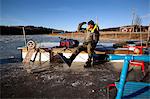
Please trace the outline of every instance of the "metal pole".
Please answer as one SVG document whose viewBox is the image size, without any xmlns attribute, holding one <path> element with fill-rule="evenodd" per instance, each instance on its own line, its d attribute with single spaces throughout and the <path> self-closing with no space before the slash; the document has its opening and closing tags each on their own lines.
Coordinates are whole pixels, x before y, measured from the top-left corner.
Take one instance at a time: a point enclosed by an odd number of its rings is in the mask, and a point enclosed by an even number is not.
<svg viewBox="0 0 150 99">
<path fill-rule="evenodd" d="M 74 35 L 72 31 L 72 37 L 70 38 L 74 39 Z"/>
<path fill-rule="evenodd" d="M 121 98 L 123 94 L 124 87 L 125 83 L 128 70 L 128 68 L 129 62 L 127 58 L 128 58 L 127 56 L 124 60 L 124 64 L 122 70 L 120 78 L 119 87 L 117 94 L 117 95 L 116 99 L 121 99 Z"/>
<path fill-rule="evenodd" d="M 119 87 L 117 92 L 117 96 L 116 99 L 121 99 L 121 98 L 123 94 L 124 87 L 125 83 L 128 70 L 129 61 L 132 60 L 138 60 L 146 62 L 149 62 L 150 60 L 149 61 L 150 57 L 150 56 L 146 55 L 136 56 L 129 55 L 123 56 L 115 55 L 111 54 L 113 55 L 110 54 L 109 56 L 109 60 L 120 60 L 124 59 L 124 62 L 121 74 L 120 78 Z"/>
<path fill-rule="evenodd" d="M 24 39 L 25 46 L 27 46 L 26 36 L 24 27 L 22 27 L 23 31 Z"/>
<path fill-rule="evenodd" d="M 130 41 L 131 39 L 131 32 L 130 30 L 129 39 Z M 132 26 L 133 26 L 133 25 L 132 24 Z"/>
<path fill-rule="evenodd" d="M 147 49 L 148 48 L 148 44 L 150 36 L 149 33 L 150 35 L 150 25 L 149 23 L 148 31 L 148 35 L 146 45 Z"/>
<path fill-rule="evenodd" d="M 109 54 L 109 56 L 108 60 L 122 60 L 126 58 L 127 56 L 128 58 L 128 60 L 137 60 L 147 62 L 149 62 L 150 60 L 149 61 L 150 57 L 149 55 L 147 55 L 134 56 L 132 55 L 119 55 Z"/>
<path fill-rule="evenodd" d="M 142 47 L 142 35 L 141 28 L 141 24 L 140 27 L 140 35 L 141 45 Z"/>
<path fill-rule="evenodd" d="M 133 31 L 131 32 L 134 32 L 134 22 L 135 16 L 136 12 L 135 14 L 135 9 L 133 7 L 132 12 L 132 23 Z M 130 30 L 129 40 L 130 39 L 131 41 L 131 35 L 132 35 Z"/>
<path fill-rule="evenodd" d="M 98 26 L 98 17 L 96 15 L 96 23 Z"/>
</svg>

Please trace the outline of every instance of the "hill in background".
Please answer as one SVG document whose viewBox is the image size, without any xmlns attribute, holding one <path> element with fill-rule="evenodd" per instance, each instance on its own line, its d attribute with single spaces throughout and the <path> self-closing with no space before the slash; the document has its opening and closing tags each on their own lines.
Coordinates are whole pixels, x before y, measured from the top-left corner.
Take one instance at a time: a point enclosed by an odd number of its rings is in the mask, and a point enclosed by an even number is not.
<svg viewBox="0 0 150 99">
<path fill-rule="evenodd" d="M 26 36 L 27 35 L 42 34 L 50 34 L 53 32 L 51 31 L 56 31 L 56 29 L 47 28 L 43 27 L 28 26 L 0 26 L 0 34 L 3 35 L 22 35 L 23 33 L 23 28 L 22 27 L 26 28 L 25 29 Z"/>
</svg>

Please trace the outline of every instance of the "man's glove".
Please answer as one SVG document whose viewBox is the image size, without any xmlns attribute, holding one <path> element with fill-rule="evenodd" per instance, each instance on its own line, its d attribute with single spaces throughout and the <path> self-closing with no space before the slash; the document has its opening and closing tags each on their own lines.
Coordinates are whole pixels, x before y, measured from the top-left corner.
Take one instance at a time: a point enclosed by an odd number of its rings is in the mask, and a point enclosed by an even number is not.
<svg viewBox="0 0 150 99">
<path fill-rule="evenodd" d="M 88 42 L 83 42 L 83 45 L 88 45 Z"/>
<path fill-rule="evenodd" d="M 80 31 L 81 30 L 83 25 L 87 23 L 85 22 L 83 22 L 79 24 L 78 27 L 77 31 Z"/>
</svg>

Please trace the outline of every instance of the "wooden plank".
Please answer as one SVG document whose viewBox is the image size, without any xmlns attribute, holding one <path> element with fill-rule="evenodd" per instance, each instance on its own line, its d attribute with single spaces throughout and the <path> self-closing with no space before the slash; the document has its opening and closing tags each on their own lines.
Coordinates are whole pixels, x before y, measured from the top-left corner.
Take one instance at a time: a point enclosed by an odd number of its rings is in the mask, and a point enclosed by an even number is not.
<svg viewBox="0 0 150 99">
<path fill-rule="evenodd" d="M 75 48 L 71 48 L 67 49 L 63 48 L 53 48 L 52 51 L 54 54 L 61 53 L 72 53 L 77 49 Z M 95 51 L 96 54 L 105 54 L 107 52 L 101 51 Z M 84 51 L 80 52 L 83 54 L 87 54 L 88 53 Z"/>
<path fill-rule="evenodd" d="M 129 48 L 124 49 L 126 48 L 122 49 L 117 49 L 113 50 L 99 51 L 95 50 L 95 53 L 98 54 L 134 54 L 134 52 L 130 50 L 127 49 Z M 66 53 L 70 53 L 75 52 L 73 51 L 77 48 L 71 48 L 65 49 L 67 48 L 52 48 L 52 51 L 54 53 L 62 53 L 62 52 Z M 41 50 L 41 52 L 46 51 L 46 52 L 50 52 L 51 50 L 49 50 L 46 48 L 40 48 Z M 26 48 L 22 48 L 22 51 L 25 52 L 28 50 Z M 87 53 L 84 51 L 80 52 L 83 53 Z"/>
<path fill-rule="evenodd" d="M 130 50 L 114 50 L 113 54 L 134 54 L 134 52 Z"/>
<path fill-rule="evenodd" d="M 40 66 L 36 68 L 31 70 L 31 73 L 38 73 L 43 72 L 49 70 L 50 66 L 49 65 L 47 66 L 41 66 L 40 68 Z"/>
<path fill-rule="evenodd" d="M 136 98 L 140 99 L 138 98 L 143 99 L 148 99 L 149 98 L 150 88 L 150 84 L 149 83 L 137 82 L 126 82 L 124 88 L 123 94 L 123 98 Z M 117 82 L 115 82 L 117 89 L 119 88 L 119 83 Z"/>
</svg>

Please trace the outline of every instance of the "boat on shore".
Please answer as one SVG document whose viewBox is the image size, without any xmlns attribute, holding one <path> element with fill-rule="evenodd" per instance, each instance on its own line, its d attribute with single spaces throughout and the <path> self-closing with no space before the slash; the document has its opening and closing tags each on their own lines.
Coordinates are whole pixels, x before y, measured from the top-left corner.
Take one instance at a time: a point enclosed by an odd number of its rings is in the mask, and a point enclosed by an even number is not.
<svg viewBox="0 0 150 99">
<path fill-rule="evenodd" d="M 63 53 L 64 56 L 68 58 L 69 58 L 76 48 L 76 47 L 71 48 L 63 47 L 60 46 L 60 42 L 45 42 L 36 44 L 34 41 L 28 41 L 27 46 L 23 47 L 20 47 L 17 49 L 21 51 L 21 53 L 24 65 L 25 64 L 29 64 L 32 62 L 41 62 L 39 63 L 46 62 L 51 63 L 56 62 L 59 60 L 61 60 L 61 62 L 63 62 L 60 57 L 59 57 L 58 53 Z M 108 60 L 108 56 L 109 54 L 122 55 L 122 56 L 129 55 L 136 55 L 134 56 L 138 55 L 134 53 L 138 53 L 140 54 L 141 49 L 136 48 L 134 44 L 130 45 L 129 43 L 130 47 L 125 47 L 119 46 L 117 47 L 118 44 L 114 43 L 101 43 L 99 42 L 96 47 L 94 51 L 95 51 L 95 53 L 93 57 L 93 63 L 97 65 L 98 64 L 102 64 L 107 62 L 111 64 L 112 68 L 113 69 L 120 72 L 122 68 L 124 60 Z M 88 53 L 84 51 L 82 51 L 82 52 L 78 54 L 78 56 L 74 59 L 73 63 L 84 63 L 87 61 L 88 57 Z M 145 54 L 145 53 L 148 54 L 150 50 L 148 47 L 147 51 L 145 47 L 142 47 L 142 53 Z M 79 45 L 82 44 L 81 42 Z M 137 67 L 139 67 L 138 65 Z M 147 63 L 146 64 L 147 66 Z"/>
<path fill-rule="evenodd" d="M 68 58 L 70 57 L 73 52 L 76 48 L 77 47 L 71 48 L 59 47 L 60 42 L 55 42 L 51 43 L 50 41 L 49 43 L 45 42 L 47 43 L 42 43 L 36 44 L 35 52 L 33 54 L 31 58 L 31 60 L 38 61 L 50 61 L 54 55 L 57 55 L 57 53 L 64 53 L 62 54 Z M 119 55 L 124 54 L 122 55 L 127 54 L 133 54 L 133 51 L 128 49 L 129 48 L 113 48 L 113 43 L 98 43 L 95 50 L 95 57 L 98 57 L 98 55 L 114 54 L 121 54 Z M 88 58 L 88 54 L 86 52 L 82 51 L 75 59 L 74 62 L 86 62 L 87 58 Z M 18 50 L 21 50 L 22 58 L 23 59 L 25 58 L 28 52 L 28 47 L 18 47 Z M 36 55 L 36 53 L 39 48 L 40 50 Z"/>
<path fill-rule="evenodd" d="M 112 43 L 108 42 L 98 42 L 97 47 L 96 45 L 95 51 L 96 55 L 101 54 L 101 55 L 104 54 L 115 54 L 124 55 L 131 54 L 135 54 L 135 53 L 138 54 L 138 52 L 136 53 L 135 50 L 142 51 L 142 54 L 144 54 L 146 50 L 144 50 L 150 47 L 142 46 L 138 45 L 141 44 L 140 41 L 134 40 L 132 41 L 120 42 L 115 43 L 111 42 Z M 18 47 L 19 50 L 21 50 L 22 58 L 23 59 L 24 59 L 28 51 L 28 46 L 29 48 L 28 44 L 32 45 L 32 46 L 35 50 L 40 49 L 40 50 L 37 56 L 39 56 L 39 53 L 41 53 L 43 57 L 46 53 L 47 56 L 50 56 L 50 54 L 56 55 L 58 53 L 63 53 L 66 57 L 70 58 L 69 57 L 76 48 L 77 47 L 62 47 L 60 43 L 62 42 L 42 42 L 37 44 L 33 41 L 31 39 L 31 43 L 29 40 L 27 44 L 27 46 L 22 47 Z M 80 57 L 78 60 L 78 58 L 73 61 L 78 62 L 85 62 L 87 54 L 86 52 L 82 51 L 79 55 L 79 56 L 83 56 L 83 58 L 84 60 L 80 59 Z M 47 60 L 46 58 L 42 57 L 41 58 L 42 60 L 40 61 L 47 61 L 52 57 L 47 57 Z M 37 61 L 39 61 L 39 58 L 37 57 L 34 59 Z M 35 54 L 35 52 L 32 56 L 34 57 L 32 58 L 30 59 L 32 60 L 34 58 Z M 83 43 L 81 42 L 78 44 L 80 45 Z M 143 48 L 142 49 L 142 50 L 139 49 Z"/>
<path fill-rule="evenodd" d="M 57 55 L 57 53 L 63 53 L 64 56 L 68 58 L 70 57 L 73 52 L 76 48 L 77 47 L 72 48 L 60 47 L 60 42 L 44 42 L 46 43 L 42 42 L 44 43 L 34 44 L 32 44 L 37 46 L 33 48 L 36 50 L 32 53 L 31 60 L 34 61 L 48 61 L 50 62 L 52 60 L 53 56 Z M 102 61 L 106 58 L 104 56 L 108 54 L 127 55 L 130 54 L 134 54 L 134 50 L 136 50 L 132 47 L 121 48 L 115 47 L 117 46 L 113 43 L 98 43 L 95 50 L 95 53 L 94 57 L 100 58 L 101 62 Z M 88 57 L 88 54 L 86 52 L 82 51 L 75 59 L 73 62 L 86 62 Z M 28 46 L 26 47 L 20 47 L 17 49 L 21 50 L 22 58 L 22 59 L 26 59 L 25 58 L 28 52 Z M 112 62 L 119 62 L 114 60 L 113 60 Z M 123 60 L 118 60 L 121 62 L 123 62 Z M 36 42 L 31 42 L 34 43 Z M 81 42 L 80 44 L 82 44 Z"/>
</svg>

